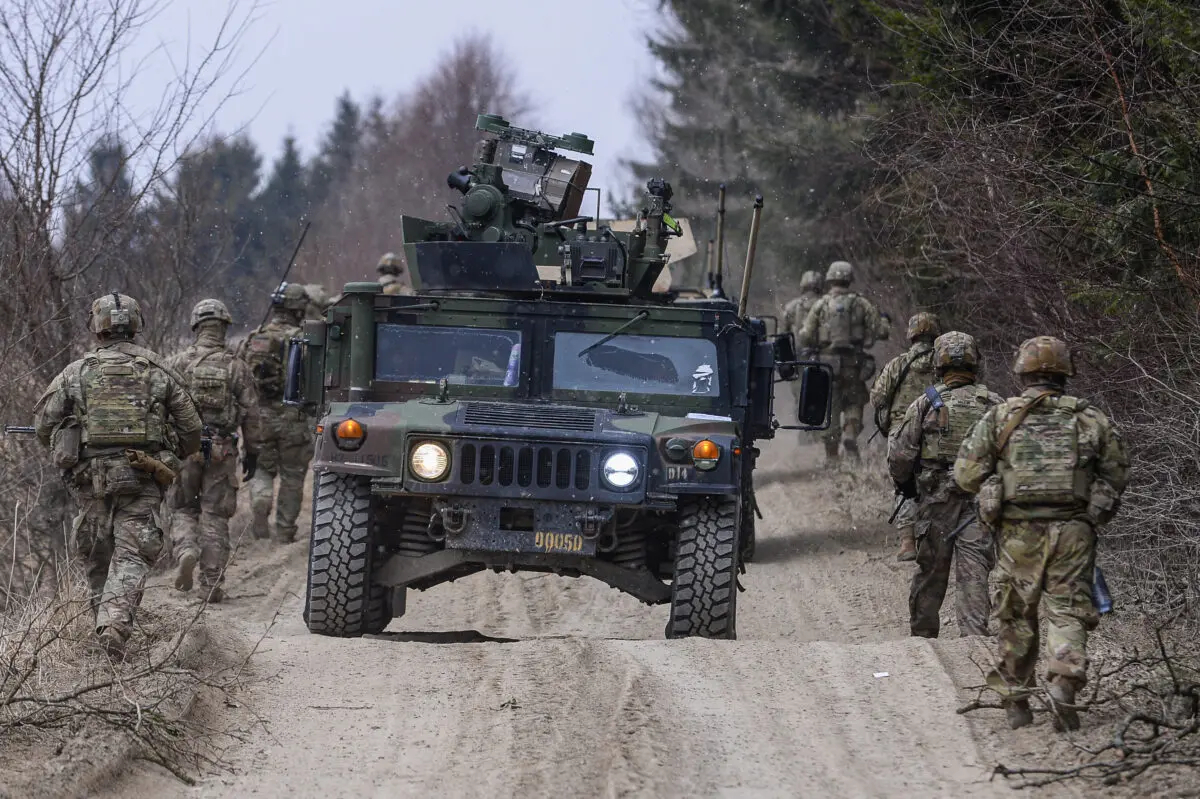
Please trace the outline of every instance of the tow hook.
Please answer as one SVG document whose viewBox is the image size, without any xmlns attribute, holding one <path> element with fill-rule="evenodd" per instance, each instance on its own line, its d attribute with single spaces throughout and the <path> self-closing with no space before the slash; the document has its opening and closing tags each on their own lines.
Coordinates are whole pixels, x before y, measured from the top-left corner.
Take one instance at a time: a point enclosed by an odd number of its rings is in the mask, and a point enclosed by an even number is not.
<svg viewBox="0 0 1200 799">
<path fill-rule="evenodd" d="M 458 535 L 463 533 L 468 523 L 470 513 L 469 508 L 453 506 L 441 507 L 442 527 L 448 535 Z"/>
<path fill-rule="evenodd" d="M 613 519 L 613 509 L 586 508 L 574 516 L 579 526 L 581 533 L 585 539 L 595 539 L 600 533 L 603 526 Z"/>
</svg>

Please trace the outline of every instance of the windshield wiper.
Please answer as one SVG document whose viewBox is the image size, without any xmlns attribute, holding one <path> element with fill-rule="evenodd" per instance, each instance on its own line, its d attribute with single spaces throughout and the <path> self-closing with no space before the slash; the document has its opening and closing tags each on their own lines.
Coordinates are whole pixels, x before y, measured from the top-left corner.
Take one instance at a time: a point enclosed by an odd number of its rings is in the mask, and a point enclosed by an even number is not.
<svg viewBox="0 0 1200 799">
<path fill-rule="evenodd" d="M 582 358 L 587 354 L 612 340 L 637 323 L 647 318 L 649 314 L 648 310 L 643 310 L 609 334 L 598 340 L 579 352 L 577 357 Z"/>
</svg>

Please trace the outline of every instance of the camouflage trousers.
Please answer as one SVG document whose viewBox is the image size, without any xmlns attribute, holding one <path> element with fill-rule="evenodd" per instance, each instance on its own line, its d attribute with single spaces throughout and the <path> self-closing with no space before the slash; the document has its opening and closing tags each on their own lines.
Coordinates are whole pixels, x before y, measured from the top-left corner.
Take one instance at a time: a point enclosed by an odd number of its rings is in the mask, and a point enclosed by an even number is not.
<svg viewBox="0 0 1200 799">
<path fill-rule="evenodd" d="M 821 358 L 835 367 L 832 391 L 830 426 L 822 436 L 829 454 L 836 454 L 838 445 L 844 441 L 852 448 L 856 445 L 857 439 L 863 428 L 863 408 L 869 401 L 869 394 L 866 383 L 862 377 L 867 356 L 828 355 Z"/>
<path fill-rule="evenodd" d="M 915 537 L 916 512 L 917 504 L 916 500 L 910 500 L 903 503 L 897 512 L 893 521 L 893 526 L 902 537 L 906 530 Z"/>
<path fill-rule="evenodd" d="M 952 561 L 955 567 L 956 613 L 960 635 L 987 635 L 990 610 L 988 590 L 988 576 L 995 560 L 992 535 L 977 522 L 970 523 L 951 540 L 946 537 L 974 512 L 970 496 L 958 491 L 949 492 L 920 502 L 915 513 L 915 531 L 917 539 L 917 573 L 912 580 L 909 599 L 911 636 L 938 638 L 940 627 L 940 611 L 947 591 Z"/>
<path fill-rule="evenodd" d="M 230 551 L 229 521 L 235 513 L 238 487 L 237 452 L 233 439 L 215 439 L 210 460 L 206 464 L 200 455 L 194 455 L 185 462 L 176 489 L 179 495 L 172 519 L 173 555 L 176 561 L 189 550 L 199 553 L 200 584 L 207 587 L 222 585 Z"/>
<path fill-rule="evenodd" d="M 287 543 L 295 540 L 297 529 L 296 521 L 301 507 L 304 483 L 314 451 L 313 420 L 298 409 L 282 406 L 260 407 L 260 421 L 262 432 L 256 474 L 249 483 L 254 535 L 263 539 L 269 535 L 268 519 L 274 500 L 275 506 L 275 525 L 270 537 L 278 543 Z M 275 478 L 279 480 L 278 497 L 275 501 Z"/>
<path fill-rule="evenodd" d="M 1095 548 L 1095 533 L 1085 521 L 1005 520 L 1000 523 L 994 599 L 999 624 L 997 665 L 987 678 L 988 684 L 1004 696 L 1020 695 L 1034 685 L 1036 663 L 1039 651 L 1039 606 L 1043 607 L 1047 624 L 1046 645 L 1049 677 L 1072 681 L 1078 689 L 1085 683 L 1088 660 L 1086 652 L 1088 632 L 1096 627 L 1100 618 L 1091 601 L 1091 582 Z"/>
<path fill-rule="evenodd" d="M 73 492 L 78 508 L 72 530 L 72 549 L 83 562 L 89 586 L 91 606 L 96 613 L 96 629 L 112 628 L 126 639 L 131 634 L 136 611 L 141 601 L 146 577 L 162 549 L 163 535 L 159 520 L 162 490 L 150 477 L 142 476 L 137 493 L 116 495 L 96 495 L 90 486 L 76 486 Z"/>
</svg>

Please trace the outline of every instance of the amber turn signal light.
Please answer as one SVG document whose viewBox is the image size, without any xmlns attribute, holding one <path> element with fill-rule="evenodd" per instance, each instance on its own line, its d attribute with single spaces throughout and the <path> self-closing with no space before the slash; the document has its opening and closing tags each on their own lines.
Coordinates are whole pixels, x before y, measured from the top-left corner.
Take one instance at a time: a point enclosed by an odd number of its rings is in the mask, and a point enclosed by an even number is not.
<svg viewBox="0 0 1200 799">
<path fill-rule="evenodd" d="M 336 437 L 343 440 L 357 440 L 362 439 L 364 435 L 362 425 L 354 419 L 348 419 L 337 424 L 335 431 Z"/>
<path fill-rule="evenodd" d="M 693 461 L 697 469 L 708 470 L 715 468 L 720 456 L 720 447 L 714 442 L 707 439 L 703 439 L 694 445 L 692 451 Z"/>
</svg>

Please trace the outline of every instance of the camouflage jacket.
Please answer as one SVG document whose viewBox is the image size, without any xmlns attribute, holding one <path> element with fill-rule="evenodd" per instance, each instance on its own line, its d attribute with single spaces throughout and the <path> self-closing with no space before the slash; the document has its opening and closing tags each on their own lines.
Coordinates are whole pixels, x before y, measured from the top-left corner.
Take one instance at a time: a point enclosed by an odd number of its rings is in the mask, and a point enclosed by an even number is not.
<svg viewBox="0 0 1200 799">
<path fill-rule="evenodd" d="M 833 286 L 812 305 L 797 336 L 798 347 L 826 352 L 839 348 L 834 340 L 837 336 L 833 323 L 837 317 L 836 310 L 845 306 L 852 321 L 846 334 L 847 346 L 852 349 L 863 350 L 869 349 L 878 340 L 886 339 L 889 333 L 885 320 L 871 301 L 841 286 Z"/>
<path fill-rule="evenodd" d="M 398 276 L 390 275 L 381 275 L 378 281 L 382 287 L 381 293 L 388 295 L 394 295 L 411 296 L 413 292 L 410 286 L 402 281 Z"/>
<path fill-rule="evenodd" d="M 1029 412 L 1029 416 L 1050 412 L 1054 407 L 1067 401 L 1073 403 L 1076 423 L 1076 443 L 1075 462 L 1091 481 L 1101 481 L 1118 499 L 1127 484 L 1129 459 L 1116 427 L 1103 412 L 1087 403 L 1053 390 L 1049 395 L 1049 401 L 1036 406 Z M 975 427 L 960 448 L 954 467 L 954 476 L 958 486 L 970 493 L 977 493 L 990 476 L 1003 473 L 1008 466 L 1008 451 L 998 452 L 998 440 L 1014 414 L 1048 391 L 1046 387 L 1033 387 L 991 409 Z M 1033 507 L 1020 508 L 1009 507 L 1006 488 L 1004 516 L 1011 518 L 1060 518 L 1064 512 Z M 1084 509 L 1077 506 L 1070 513 L 1077 517 Z"/>
<path fill-rule="evenodd" d="M 967 436 L 972 425 L 990 409 L 1000 404 L 1003 399 L 983 384 L 958 382 L 951 387 L 942 382 L 934 387 L 949 410 L 957 404 L 967 408 L 967 418 L 961 420 L 935 410 L 929 396 L 923 393 L 908 406 L 901 422 L 888 441 L 888 468 L 893 481 L 901 485 L 916 476 L 923 500 L 941 500 L 955 488 L 950 477 L 950 462 L 953 456 L 940 459 L 930 450 L 936 450 L 941 436 L 949 436 L 955 444 Z"/>
<path fill-rule="evenodd" d="M 932 366 L 932 343 L 919 341 L 912 345 L 908 351 L 890 360 L 883 368 L 870 389 L 870 399 L 873 406 L 880 412 L 876 414 L 877 421 L 884 422 L 880 430 L 886 434 L 902 420 L 910 404 L 930 385 L 936 382 Z"/>
<path fill-rule="evenodd" d="M 86 430 L 88 411 L 87 382 L 85 368 L 96 356 L 126 356 L 128 363 L 138 359 L 148 362 L 147 374 L 148 389 L 142 396 L 130 397 L 128 401 L 133 407 L 144 408 L 166 435 L 166 440 L 159 443 L 179 457 L 185 457 L 200 450 L 202 423 L 197 409 L 180 377 L 156 354 L 130 341 L 116 341 L 102 344 L 82 358 L 70 364 L 52 381 L 35 406 L 35 428 L 40 441 L 49 448 L 54 430 L 73 415 Z"/>
<path fill-rule="evenodd" d="M 791 332 L 797 336 L 799 336 L 810 309 L 822 295 L 818 292 L 805 292 L 791 300 L 782 309 L 782 333 Z"/>
<path fill-rule="evenodd" d="M 226 371 L 227 394 L 223 407 L 218 415 L 226 418 L 216 421 L 214 433 L 228 437 L 240 429 L 246 454 L 257 454 L 261 437 L 258 415 L 258 396 L 248 365 L 223 343 L 207 342 L 199 340 L 173 356 L 167 361 L 184 379 L 192 383 L 195 369 L 200 365 L 220 367 Z M 202 403 L 198 392 L 194 392 L 197 401 Z M 205 424 L 213 424 L 213 420 L 204 419 Z"/>
</svg>

